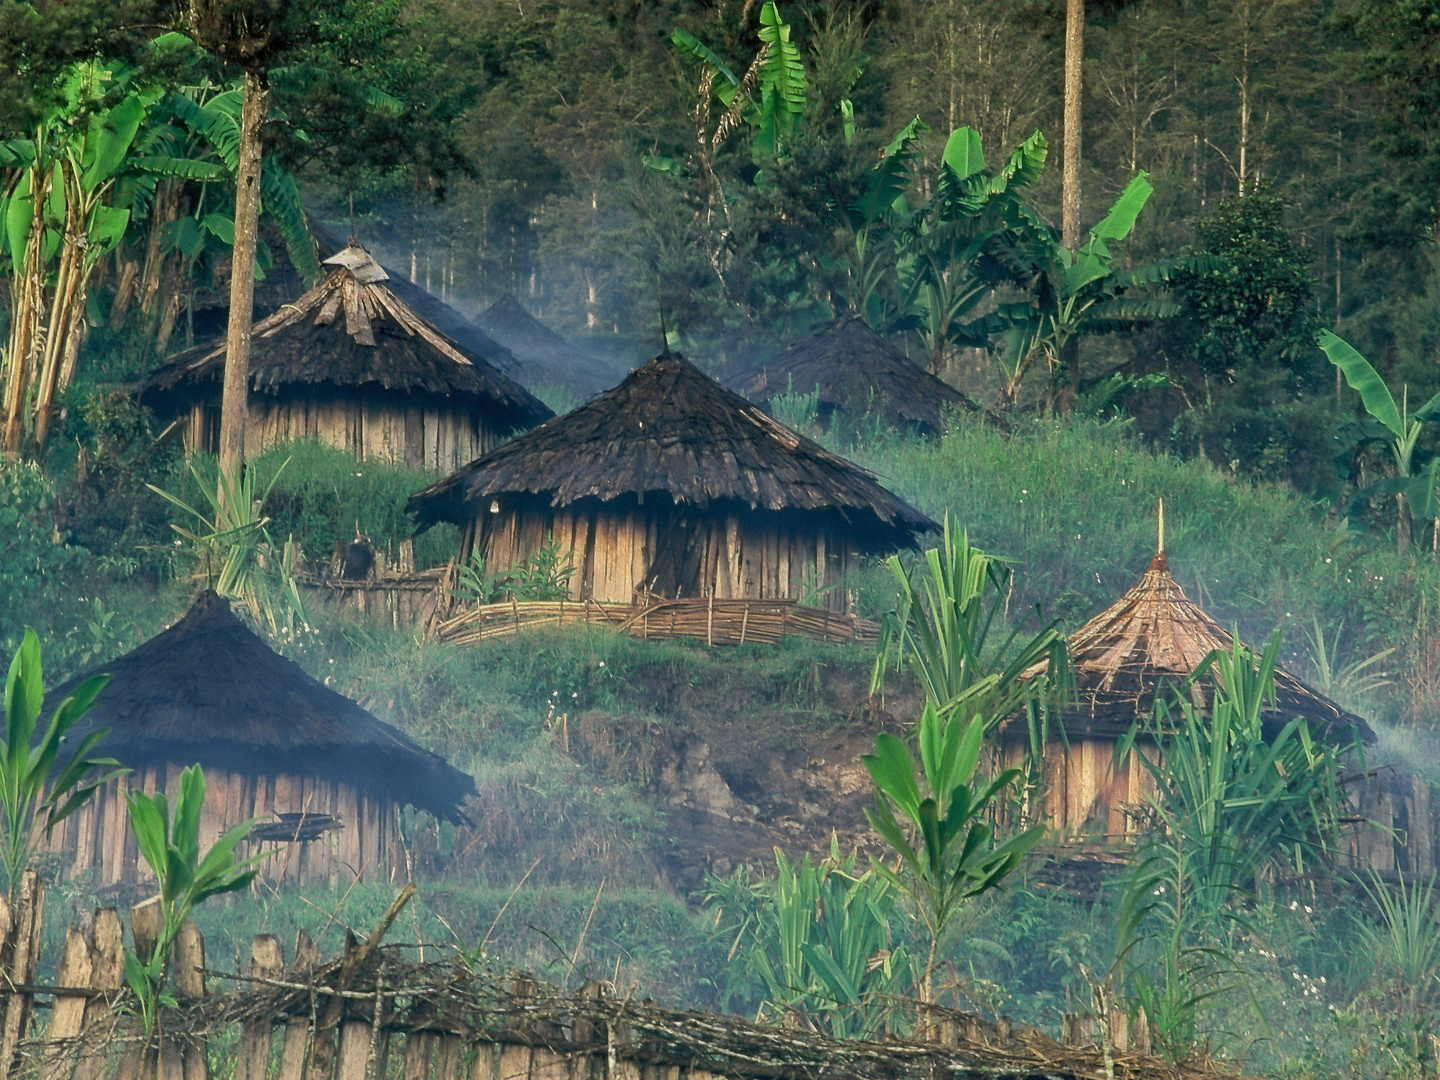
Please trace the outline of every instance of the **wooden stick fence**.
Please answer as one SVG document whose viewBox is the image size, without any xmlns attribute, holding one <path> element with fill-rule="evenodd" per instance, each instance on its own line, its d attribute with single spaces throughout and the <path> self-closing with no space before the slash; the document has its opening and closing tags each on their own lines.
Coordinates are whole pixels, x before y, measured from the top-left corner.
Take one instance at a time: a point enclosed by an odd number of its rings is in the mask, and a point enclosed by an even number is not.
<svg viewBox="0 0 1440 1080">
<path fill-rule="evenodd" d="M 873 645 L 878 637 L 878 623 L 807 606 L 788 600 L 722 599 L 712 598 L 670 600 L 650 598 L 634 604 L 617 604 L 592 601 L 511 601 L 478 606 L 435 621 L 432 631 L 437 640 L 453 644 L 473 644 L 492 637 L 509 636 L 533 627 L 586 625 L 602 627 L 643 639 L 690 638 L 714 646 L 777 642 L 789 634 L 827 642 L 857 641 Z"/>
<path fill-rule="evenodd" d="M 342 956 L 325 963 L 302 931 L 287 961 L 275 936 L 256 936 L 245 973 L 207 971 L 201 935 L 187 926 L 172 953 L 171 983 L 177 1006 L 162 1009 L 152 1034 L 145 1036 L 123 984 L 121 919 L 113 908 L 96 911 L 88 936 L 73 927 L 66 936 L 54 986 L 34 985 L 35 953 L 6 971 L 0 994 L 7 1039 L 4 1080 L 209 1080 L 213 1074 L 240 1080 L 921 1080 L 1028 1078 L 1052 1080 L 1182 1080 L 1200 1075 L 1121 1048 L 1097 1049 L 1088 1031 L 1078 1037 L 1086 1045 L 1065 1045 L 1031 1029 L 941 1010 L 926 1014 L 931 1041 L 835 1041 L 796 1026 L 761 1025 L 725 1016 L 661 1009 L 649 1002 L 618 997 L 593 981 L 573 993 L 514 974 L 501 974 L 463 956 L 443 963 L 416 964 L 380 941 L 414 890 L 407 885 L 365 942 L 348 935 Z M 32 874 L 4 940 L 37 942 L 43 898 Z M 132 937 L 140 954 L 154 945 L 159 916 L 153 901 L 131 910 Z M 208 992 L 207 977 L 227 979 L 241 988 L 227 995 Z M 35 1007 L 48 999 L 48 1022 L 34 1023 Z"/>
</svg>

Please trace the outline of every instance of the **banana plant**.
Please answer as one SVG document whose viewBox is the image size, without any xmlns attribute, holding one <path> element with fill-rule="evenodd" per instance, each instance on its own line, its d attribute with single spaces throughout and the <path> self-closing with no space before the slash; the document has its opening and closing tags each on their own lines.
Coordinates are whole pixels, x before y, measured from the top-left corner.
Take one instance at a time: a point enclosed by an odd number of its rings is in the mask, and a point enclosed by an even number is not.
<svg viewBox="0 0 1440 1080">
<path fill-rule="evenodd" d="M 814 863 L 808 854 L 794 864 L 776 849 L 776 877 L 766 886 L 754 920 L 750 948 L 732 953 L 734 973 L 747 981 L 757 975 L 765 989 L 760 1015 L 776 1020 L 798 1017 L 838 1038 L 869 1038 L 895 1027 L 894 1002 L 908 990 L 912 969 L 905 945 L 893 939 L 891 920 L 899 893 L 873 870 L 859 871 L 855 854 L 842 856 L 833 837 L 830 855 Z"/>
<path fill-rule="evenodd" d="M 1003 167 L 993 173 L 987 171 L 979 132 L 965 126 L 952 131 L 945 146 L 934 185 L 935 195 L 911 214 L 897 235 L 896 281 L 899 286 L 898 314 L 889 329 L 915 331 L 926 345 L 931 372 L 939 373 L 947 350 L 955 344 L 986 348 L 990 342 L 982 324 L 965 320 L 1001 284 L 1013 280 L 1010 268 L 997 257 L 997 247 L 1016 205 L 1022 203 L 1042 173 L 1048 146 L 1038 130 L 1021 144 Z"/>
<path fill-rule="evenodd" d="M 1146 172 L 1136 174 L 1102 220 L 1091 229 L 1088 241 L 1073 253 L 1061 243 L 1058 232 L 1042 220 L 1020 199 L 1009 204 L 1010 223 L 1000 258 L 1028 294 L 1024 300 L 1002 304 L 974 328 L 980 332 L 1004 334 L 1006 346 L 1001 360 L 1002 384 L 998 406 L 1003 409 L 1014 406 L 1024 380 L 1037 363 L 1043 362 L 1050 377 L 1052 398 L 1062 373 L 1062 358 L 1071 344 L 1082 335 L 1132 329 L 1177 313 L 1180 307 L 1168 299 L 1130 295 L 1134 289 L 1164 283 L 1181 267 L 1205 268 L 1209 262 L 1203 258 L 1166 259 L 1127 270 L 1115 269 L 1112 246 L 1128 238 L 1153 191 Z M 1063 372 L 1074 384 L 1075 371 Z"/>
<path fill-rule="evenodd" d="M 861 757 L 876 787 L 874 807 L 865 809 L 871 825 L 897 857 L 896 869 L 876 860 L 872 870 L 899 890 L 910 902 L 928 937 L 928 952 L 921 974 L 921 1000 L 933 1002 L 933 977 L 943 936 L 965 903 L 999 885 L 1018 865 L 1022 857 L 1043 839 L 1046 828 L 1037 825 L 998 843 L 985 811 L 1022 775 L 1018 769 L 1004 770 L 988 781 L 975 779 L 987 725 L 985 717 L 977 714 L 964 723 L 954 711 L 945 720 L 933 701 L 928 701 L 914 735 L 920 768 L 906 743 L 888 732 L 877 735 L 874 753 Z"/>
<path fill-rule="evenodd" d="M 1402 388 L 1401 402 L 1398 406 L 1390 389 L 1374 367 L 1352 346 L 1329 330 L 1321 330 L 1317 342 L 1329 360 L 1344 376 L 1351 388 L 1359 392 L 1363 407 L 1391 436 L 1390 445 L 1392 476 L 1357 492 L 1357 500 L 1379 495 L 1394 495 L 1397 511 L 1397 540 L 1401 551 L 1407 550 L 1411 542 L 1412 513 L 1417 512 L 1425 519 L 1433 520 L 1440 516 L 1440 507 L 1437 503 L 1437 469 L 1440 465 L 1439 456 L 1417 474 L 1414 468 L 1414 454 L 1424 424 L 1440 415 L 1440 393 L 1433 397 L 1412 414 L 1408 409 L 1408 388 Z"/>
<path fill-rule="evenodd" d="M 791 27 L 784 21 L 774 0 L 766 0 L 760 9 L 757 52 L 741 76 L 712 48 L 682 28 L 673 30 L 671 42 L 682 54 L 700 64 L 701 72 L 693 116 L 696 140 L 695 162 L 708 224 L 716 204 L 728 215 L 724 192 L 715 172 L 716 155 L 743 123 L 752 127 L 752 157 L 758 165 L 780 156 L 807 106 L 806 74 L 798 47 L 791 39 Z M 673 158 L 646 154 L 641 160 L 647 167 L 674 175 L 681 170 Z M 717 104 L 720 110 L 719 119 L 711 123 Z"/>
</svg>

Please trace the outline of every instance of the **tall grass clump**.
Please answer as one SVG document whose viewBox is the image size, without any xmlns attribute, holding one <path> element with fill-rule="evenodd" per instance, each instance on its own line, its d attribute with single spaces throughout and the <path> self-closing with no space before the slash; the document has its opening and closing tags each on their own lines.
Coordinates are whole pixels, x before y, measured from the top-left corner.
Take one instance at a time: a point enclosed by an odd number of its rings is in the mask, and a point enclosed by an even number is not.
<svg viewBox="0 0 1440 1080">
<path fill-rule="evenodd" d="M 1308 674 L 1314 666 L 1305 642 L 1312 627 L 1346 628 L 1327 660 L 1339 666 L 1392 647 L 1396 685 L 1383 691 L 1391 708 L 1411 719 L 1433 713 L 1440 702 L 1440 613 L 1440 563 L 1427 553 L 1399 553 L 1385 539 L 1354 532 L 1286 487 L 1238 479 L 1203 460 L 1186 461 L 1147 449 L 1124 421 L 1026 420 L 1011 434 L 962 417 L 939 439 L 921 441 L 875 436 L 844 448 L 851 457 L 879 474 L 884 483 L 935 517 L 951 511 L 977 544 L 1015 564 L 1017 583 L 1010 611 L 1037 603 L 1072 628 L 1109 604 L 1136 581 L 1156 549 L 1156 502 L 1163 497 L 1167 508 L 1167 552 L 1176 580 L 1224 625 L 1237 624 L 1247 639 L 1264 641 L 1277 626 L 1284 634 L 1283 662 Z"/>
<path fill-rule="evenodd" d="M 251 462 L 260 489 L 270 488 L 265 510 L 272 520 L 271 529 L 276 536 L 293 536 L 310 559 L 328 559 L 337 543 L 348 543 L 359 533 L 394 558 L 401 541 L 412 536 L 415 524 L 404 509 L 409 496 L 437 479 L 431 472 L 372 461 L 357 461 L 350 453 L 313 441 L 300 441 L 270 448 Z M 452 525 L 432 528 L 415 540 L 417 568 L 443 564 L 458 551 L 458 534 Z"/>
</svg>

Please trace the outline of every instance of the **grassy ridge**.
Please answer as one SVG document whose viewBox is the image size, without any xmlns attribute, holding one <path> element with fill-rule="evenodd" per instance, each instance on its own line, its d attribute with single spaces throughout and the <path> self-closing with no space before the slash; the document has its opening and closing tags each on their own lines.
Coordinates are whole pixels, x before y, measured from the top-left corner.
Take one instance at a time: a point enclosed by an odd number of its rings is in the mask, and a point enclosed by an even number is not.
<svg viewBox="0 0 1440 1080">
<path fill-rule="evenodd" d="M 1437 703 L 1434 676 L 1440 584 L 1437 560 L 1424 551 L 1398 554 L 1385 538 L 1350 532 L 1287 488 L 1236 479 L 1207 463 L 1154 454 L 1132 437 L 1126 424 L 1082 421 L 1030 421 L 1012 436 L 962 418 L 939 440 L 870 439 L 847 447 L 850 455 L 933 516 L 949 511 L 982 547 L 1011 559 L 1017 572 L 1012 612 L 1037 603 L 1072 627 L 1107 606 L 1138 579 L 1156 548 L 1157 500 L 1166 500 L 1167 555 L 1175 578 L 1223 624 L 1235 624 L 1254 642 L 1280 627 L 1290 662 L 1303 671 L 1314 667 L 1308 638 L 1315 618 L 1332 634 L 1340 628 L 1342 660 L 1394 647 L 1397 684 L 1382 705 L 1400 719 L 1428 723 Z"/>
</svg>

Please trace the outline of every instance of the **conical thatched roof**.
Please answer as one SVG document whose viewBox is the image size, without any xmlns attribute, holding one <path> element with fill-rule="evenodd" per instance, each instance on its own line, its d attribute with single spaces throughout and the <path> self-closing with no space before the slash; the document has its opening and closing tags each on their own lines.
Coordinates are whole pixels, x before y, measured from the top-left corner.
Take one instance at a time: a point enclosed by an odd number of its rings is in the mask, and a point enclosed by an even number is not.
<svg viewBox="0 0 1440 1080">
<path fill-rule="evenodd" d="M 387 286 L 388 276 L 364 249 L 354 243 L 324 262 L 333 269 L 319 285 L 254 326 L 250 372 L 252 392 L 273 393 L 299 386 L 377 389 L 394 393 L 432 395 L 476 402 L 494 427 L 502 431 L 528 428 L 554 414 L 549 408 L 483 358 L 469 352 L 419 316 Z M 156 403 L 212 390 L 222 379 L 225 353 L 224 343 L 201 345 L 174 356 L 142 386 L 141 399 Z"/>
<path fill-rule="evenodd" d="M 530 387 L 549 385 L 565 388 L 586 396 L 615 386 L 625 374 L 619 368 L 578 348 L 536 318 L 511 294 L 507 294 L 475 318 L 480 327 L 508 349 L 518 362 L 515 378 Z"/>
<path fill-rule="evenodd" d="M 819 418 L 826 423 L 837 408 L 860 413 L 869 410 L 892 425 L 917 428 L 933 434 L 942 430 L 945 411 L 979 412 L 979 405 L 908 358 L 857 315 L 848 315 L 793 345 L 769 361 L 736 378 L 732 384 L 753 401 L 767 405 L 775 396 L 819 392 Z"/>
<path fill-rule="evenodd" d="M 381 263 L 389 279 L 386 287 L 418 315 L 457 345 L 467 356 L 481 358 L 515 381 L 521 367 L 511 352 L 454 308 L 399 271 Z M 321 251 L 340 251 L 349 243 L 342 233 L 307 215 L 307 225 Z"/>
<path fill-rule="evenodd" d="M 179 622 L 134 650 L 72 680 L 46 696 L 53 705 L 88 676 L 107 672 L 111 677 L 83 725 L 110 729 L 100 749 L 132 769 L 155 763 L 193 764 L 251 775 L 287 774 L 318 777 L 456 820 L 462 801 L 476 790 L 472 779 L 350 700 L 319 683 L 291 661 L 277 654 L 233 614 L 227 601 L 208 591 Z"/>
<path fill-rule="evenodd" d="M 1177 688 L 1213 650 L 1232 648 L 1233 637 L 1187 597 L 1169 571 L 1164 549 L 1157 553 L 1139 582 L 1107 610 L 1095 616 L 1068 638 L 1079 703 L 1065 711 L 1066 730 L 1072 734 L 1119 735 L 1128 730 L 1137 716 L 1148 715 L 1162 683 Z M 1353 727 L 1369 742 L 1374 736 L 1364 720 L 1345 710 L 1283 669 L 1276 669 L 1276 708 L 1266 719 L 1266 729 L 1272 733 L 1296 716 L 1306 717 L 1313 729 L 1338 734 Z"/>
<path fill-rule="evenodd" d="M 488 453 L 451 476 L 410 498 L 410 507 L 422 523 L 469 520 L 492 497 L 520 494 L 543 495 L 557 508 L 587 497 L 608 500 L 622 496 L 659 494 L 700 509 L 719 502 L 773 511 L 836 512 L 847 520 L 858 543 L 907 545 L 915 533 L 937 528 L 931 519 L 881 487 L 871 474 L 791 431 L 675 354 L 665 354 L 629 375 L 618 387 Z"/>
</svg>

